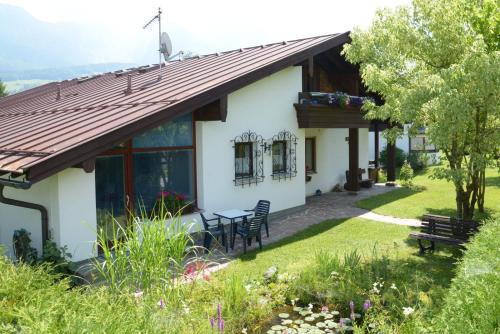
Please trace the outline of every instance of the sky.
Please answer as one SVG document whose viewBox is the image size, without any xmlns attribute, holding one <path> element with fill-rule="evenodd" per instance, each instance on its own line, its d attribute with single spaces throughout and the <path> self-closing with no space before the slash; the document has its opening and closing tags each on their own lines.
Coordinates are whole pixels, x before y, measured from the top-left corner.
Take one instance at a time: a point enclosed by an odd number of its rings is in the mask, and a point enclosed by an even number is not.
<svg viewBox="0 0 500 334">
<path fill-rule="evenodd" d="M 102 49 L 103 61 L 135 62 L 140 63 L 157 61 L 157 27 L 156 23 L 144 31 L 141 27 L 156 14 L 158 7 L 162 7 L 162 30 L 169 33 L 173 43 L 174 52 L 181 50 L 202 54 L 311 36 L 347 31 L 356 26 L 363 28 L 368 27 L 377 8 L 398 6 L 408 4 L 411 0 L 315 0 L 289 1 L 255 0 L 246 1 L 230 0 L 180 0 L 170 1 L 148 0 L 0 0 L 0 2 L 22 7 L 39 20 L 55 23 L 66 22 L 82 24 L 99 32 L 99 36 L 109 47 Z"/>
</svg>

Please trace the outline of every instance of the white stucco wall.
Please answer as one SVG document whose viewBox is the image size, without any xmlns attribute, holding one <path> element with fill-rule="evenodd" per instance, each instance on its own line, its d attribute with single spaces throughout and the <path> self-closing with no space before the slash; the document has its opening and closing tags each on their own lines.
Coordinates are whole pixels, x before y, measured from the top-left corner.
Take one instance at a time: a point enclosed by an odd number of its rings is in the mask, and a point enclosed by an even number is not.
<svg viewBox="0 0 500 334">
<path fill-rule="evenodd" d="M 345 138 L 348 137 L 348 129 L 306 129 L 306 137 L 314 137 L 316 140 L 316 173 L 310 175 L 312 180 L 306 183 L 306 195 L 313 195 L 318 189 L 324 192 L 330 192 L 337 183 L 343 186 L 346 181 L 345 172 L 349 167 L 349 156 L 348 143 Z M 359 167 L 368 171 L 368 129 L 359 129 Z M 367 173 L 364 177 L 368 177 Z"/>
<path fill-rule="evenodd" d="M 92 244 L 95 240 L 96 222 L 95 197 L 95 178 L 93 173 L 86 173 L 79 169 L 70 168 L 37 183 L 27 190 L 20 190 L 6 187 L 5 197 L 39 204 L 44 206 L 48 210 L 49 222 L 49 232 L 52 239 L 60 246 L 68 245 L 68 250 L 73 256 L 72 261 L 78 261 L 92 256 Z M 17 229 L 24 228 L 31 232 L 32 246 L 36 248 L 41 256 L 42 250 L 41 219 L 39 211 L 7 205 L 0 204 L 0 242 L 6 249 L 7 255 L 13 257 L 12 240 L 13 232 Z"/>
<path fill-rule="evenodd" d="M 228 114 L 226 122 L 196 122 L 197 153 L 198 205 L 210 215 L 215 211 L 234 208 L 244 209 L 253 207 L 259 199 L 266 199 L 271 201 L 271 212 L 298 206 L 305 204 L 304 137 L 304 130 L 298 128 L 296 114 L 292 104 L 297 102 L 297 93 L 301 91 L 302 80 L 300 67 L 290 67 L 232 93 L 228 97 Z M 297 176 L 290 179 L 278 181 L 272 179 L 272 157 L 269 151 L 264 154 L 264 181 L 257 184 L 241 186 L 234 186 L 234 149 L 232 140 L 237 136 L 248 130 L 256 132 L 271 143 L 270 139 L 282 130 L 287 130 L 294 134 L 298 137 L 296 154 Z"/>
</svg>

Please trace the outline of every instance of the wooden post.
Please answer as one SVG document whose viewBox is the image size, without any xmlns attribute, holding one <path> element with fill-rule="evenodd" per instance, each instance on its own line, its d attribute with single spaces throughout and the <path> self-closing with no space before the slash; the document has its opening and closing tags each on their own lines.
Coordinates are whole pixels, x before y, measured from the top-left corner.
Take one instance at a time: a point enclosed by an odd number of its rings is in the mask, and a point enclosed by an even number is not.
<svg viewBox="0 0 500 334">
<path fill-rule="evenodd" d="M 359 159 L 359 132 L 358 128 L 349 128 L 349 170 L 347 182 L 347 190 L 352 192 L 356 192 L 360 190 L 359 179 L 358 181 Z"/>
<path fill-rule="evenodd" d="M 316 88 L 314 82 L 314 60 L 313 56 L 310 56 L 308 59 L 308 85 L 309 91 L 314 91 Z"/>
<path fill-rule="evenodd" d="M 375 171 L 375 182 L 377 182 L 378 184 L 379 178 L 379 164 L 380 166 L 379 159 L 379 126 L 377 120 L 374 124 L 374 145 L 375 153 L 374 151 Z"/>
<path fill-rule="evenodd" d="M 395 158 L 396 152 L 396 148 L 395 144 L 392 144 L 388 142 L 387 145 L 387 167 L 386 165 L 387 171 L 387 181 L 386 185 L 394 185 L 396 178 L 396 163 Z"/>
</svg>

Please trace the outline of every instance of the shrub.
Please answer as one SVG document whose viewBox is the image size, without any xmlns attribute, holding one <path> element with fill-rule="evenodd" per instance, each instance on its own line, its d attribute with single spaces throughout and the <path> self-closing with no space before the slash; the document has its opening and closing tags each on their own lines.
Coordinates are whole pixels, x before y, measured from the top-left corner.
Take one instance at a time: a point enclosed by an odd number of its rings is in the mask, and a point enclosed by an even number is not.
<svg viewBox="0 0 500 334">
<path fill-rule="evenodd" d="M 497 333 L 500 327 L 500 249 L 498 245 L 498 237 L 500 233 L 500 217 L 493 221 L 486 222 L 485 225 L 468 246 L 465 254 L 458 266 L 456 276 L 445 299 L 441 314 L 438 319 L 437 329 L 439 333 Z"/>
<path fill-rule="evenodd" d="M 413 170 L 409 163 L 405 160 L 400 170 L 399 178 L 401 181 L 402 186 L 406 187 L 410 187 L 413 185 L 413 181 L 414 175 Z"/>
<path fill-rule="evenodd" d="M 408 154 L 407 160 L 414 171 L 419 171 L 423 170 L 428 167 L 428 163 L 429 157 L 427 153 L 423 152 L 410 152 L 410 154 Z"/>
<path fill-rule="evenodd" d="M 403 164 L 406 158 L 406 155 L 402 149 L 396 147 L 395 160 L 396 168 L 400 168 Z M 380 161 L 381 165 L 386 167 L 387 165 L 387 145 L 380 153 Z"/>
</svg>

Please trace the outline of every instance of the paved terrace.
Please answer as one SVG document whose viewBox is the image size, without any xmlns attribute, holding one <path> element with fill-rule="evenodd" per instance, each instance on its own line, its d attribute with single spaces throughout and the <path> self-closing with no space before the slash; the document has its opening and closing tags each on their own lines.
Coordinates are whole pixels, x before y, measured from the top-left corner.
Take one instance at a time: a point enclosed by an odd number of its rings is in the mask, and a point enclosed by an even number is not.
<svg viewBox="0 0 500 334">
<path fill-rule="evenodd" d="M 307 198 L 305 205 L 292 212 L 270 217 L 269 228 L 269 237 L 266 237 L 264 228 L 262 232 L 263 238 L 262 237 L 263 248 L 270 244 L 295 234 L 300 231 L 305 229 L 310 226 L 320 223 L 326 220 L 358 217 L 380 222 L 411 226 L 420 226 L 421 221 L 413 219 L 404 219 L 380 215 L 370 211 L 356 207 L 356 202 L 362 199 L 388 192 L 393 191 L 396 187 L 387 187 L 383 184 L 375 184 L 372 188 L 360 190 L 355 196 L 346 191 L 325 193 L 320 196 L 312 196 Z M 210 267 L 209 271 L 216 271 L 225 267 L 230 261 L 243 252 L 243 248 L 242 241 L 240 236 L 236 236 L 236 240 L 234 250 L 229 249 L 229 253 L 226 253 L 224 247 L 213 240 L 211 247 L 211 254 L 206 258 L 210 261 L 213 261 L 214 265 Z M 79 270 L 81 275 L 89 279 L 92 269 L 86 260 L 84 263 L 80 263 Z M 258 244 L 253 240 L 252 245 L 247 250 L 258 248 Z M 202 245 L 202 238 L 200 238 L 198 244 Z"/>
<path fill-rule="evenodd" d="M 420 221 L 413 219 L 404 219 L 380 215 L 370 211 L 356 207 L 356 202 L 362 199 L 395 190 L 395 187 L 387 187 L 383 184 L 377 184 L 369 189 L 363 189 L 354 195 L 346 191 L 325 193 L 320 196 L 312 196 L 307 198 L 305 206 L 299 210 L 289 214 L 280 215 L 279 217 L 271 218 L 269 225 L 269 239 L 265 234 L 264 227 L 262 231 L 263 235 L 262 241 L 264 249 L 267 245 L 275 242 L 292 235 L 311 226 L 330 219 L 338 219 L 356 217 L 387 223 L 411 226 L 420 226 Z M 234 257 L 243 252 L 242 240 L 240 236 L 236 236 L 235 246 L 232 252 L 230 248 L 228 254 L 223 254 L 216 252 L 218 257 L 225 256 L 229 258 Z M 251 246 L 246 249 L 249 250 L 259 247 L 257 242 L 253 241 Z M 223 246 L 218 246 L 218 250 L 223 250 Z M 212 248 L 217 244 L 213 241 Z"/>
</svg>

